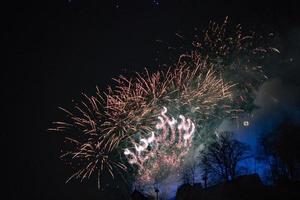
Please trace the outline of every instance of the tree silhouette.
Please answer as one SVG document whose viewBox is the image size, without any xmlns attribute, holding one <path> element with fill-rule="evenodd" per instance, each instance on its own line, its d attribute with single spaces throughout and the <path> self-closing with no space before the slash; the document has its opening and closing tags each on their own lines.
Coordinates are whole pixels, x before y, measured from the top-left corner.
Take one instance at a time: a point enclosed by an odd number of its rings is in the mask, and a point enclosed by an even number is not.
<svg viewBox="0 0 300 200">
<path fill-rule="evenodd" d="M 289 121 L 285 120 L 279 124 L 277 128 L 265 136 L 261 141 L 264 152 L 270 159 L 270 164 L 273 181 L 277 182 L 283 179 L 294 180 L 295 178 L 296 172 L 299 168 L 300 160 L 300 153 L 299 149 L 300 139 L 300 125 Z"/>
<path fill-rule="evenodd" d="M 182 176 L 182 180 L 184 184 L 189 184 L 193 185 L 195 183 L 196 169 L 197 167 L 195 162 L 191 162 L 193 163 L 189 163 L 183 167 Z"/>
<path fill-rule="evenodd" d="M 220 179 L 224 181 L 228 181 L 234 179 L 239 173 L 238 163 L 243 160 L 250 157 L 249 153 L 250 151 L 249 146 L 241 142 L 240 142 L 233 138 L 233 133 L 229 132 L 221 132 L 212 138 L 212 141 L 208 144 L 204 150 L 200 151 L 200 165 L 204 173 L 205 171 L 205 178 L 206 180 L 209 174 Z"/>
</svg>

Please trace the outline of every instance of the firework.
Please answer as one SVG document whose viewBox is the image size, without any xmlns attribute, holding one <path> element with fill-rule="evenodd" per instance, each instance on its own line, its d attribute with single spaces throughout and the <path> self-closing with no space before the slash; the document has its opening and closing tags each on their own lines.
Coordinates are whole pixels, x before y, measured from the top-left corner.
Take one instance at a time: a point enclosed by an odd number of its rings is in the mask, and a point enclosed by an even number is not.
<svg viewBox="0 0 300 200">
<path fill-rule="evenodd" d="M 66 132 L 66 140 L 70 143 L 70 147 L 63 156 L 79 168 L 69 179 L 76 178 L 82 180 L 96 174 L 100 186 L 101 173 L 106 170 L 114 177 L 114 171 L 125 171 L 129 166 L 137 170 L 137 180 L 144 182 L 151 182 L 165 176 L 170 172 L 163 172 L 164 169 L 177 170 L 195 141 L 202 141 L 204 137 L 201 133 L 205 126 L 227 118 L 232 118 L 245 110 L 245 105 L 250 105 L 253 99 L 249 92 L 263 80 L 264 74 L 258 62 L 254 62 L 253 57 L 265 54 L 267 50 L 259 46 L 255 46 L 253 41 L 254 35 L 243 35 L 239 25 L 231 37 L 226 30 L 227 18 L 222 26 L 214 23 L 210 23 L 208 30 L 204 32 L 203 38 L 194 41 L 192 50 L 180 55 L 178 61 L 169 68 L 152 73 L 145 69 L 144 73 L 138 73 L 130 78 L 122 76 L 115 78 L 115 85 L 108 88 L 106 92 L 101 93 L 98 88 L 95 96 L 89 96 L 83 93 L 83 100 L 75 105 L 72 112 L 61 108 L 69 117 L 63 122 L 56 122 L 51 130 Z"/>
<path fill-rule="evenodd" d="M 138 166 L 139 181 L 145 183 L 153 183 L 158 180 L 167 175 L 168 173 L 161 173 L 162 168 L 168 169 L 168 172 L 178 169 L 181 163 L 183 158 L 188 152 L 192 144 L 192 140 L 195 130 L 195 125 L 188 117 L 187 119 L 183 116 L 179 114 L 180 123 L 175 118 L 167 116 L 167 108 L 164 107 L 162 112 L 158 117 L 159 122 L 155 125 L 156 132 L 152 131 L 148 138 L 141 138 L 138 143 L 132 141 L 134 148 L 131 149 L 127 148 L 124 151 L 124 153 L 127 157 L 130 164 Z"/>
<path fill-rule="evenodd" d="M 203 63 L 194 69 L 190 69 L 187 65 L 176 66 L 174 70 L 168 70 L 165 74 L 161 71 L 150 75 L 146 69 L 146 77 L 139 74 L 135 79 L 129 80 L 122 76 L 116 80 L 117 85 L 114 90 L 110 89 L 102 98 L 98 89 L 96 96 L 89 97 L 83 93 L 84 100 L 75 105 L 75 112 L 71 112 L 65 109 L 61 108 L 68 116 L 68 122 L 55 122 L 56 128 L 51 130 L 62 131 L 66 131 L 71 130 L 70 135 L 66 140 L 72 143 L 72 148 L 63 156 L 71 158 L 71 162 L 80 163 L 81 169 L 70 178 L 81 178 L 79 179 L 89 178 L 93 172 L 98 171 L 98 175 L 105 168 L 113 175 L 113 167 L 125 170 L 125 165 L 120 162 L 111 160 L 111 154 L 120 152 L 120 146 L 124 145 L 138 145 L 132 141 L 136 135 L 143 137 L 156 130 L 157 126 L 157 117 L 160 112 L 160 105 L 164 105 L 172 108 L 173 113 L 178 113 L 182 112 L 180 119 L 185 123 L 184 115 L 191 117 L 198 116 L 197 120 L 202 121 L 214 115 L 213 110 L 218 106 L 219 102 L 230 99 L 230 89 L 234 86 L 229 84 L 224 83 L 222 79 L 217 78 L 215 72 L 211 69 L 206 74 L 202 74 L 201 70 L 207 64 Z M 159 118 L 162 124 L 166 120 L 168 124 L 175 123 L 166 116 L 164 110 Z M 167 131 L 165 129 L 159 140 L 161 143 L 166 137 Z M 142 163 L 134 163 L 140 168 L 139 173 L 146 168 Z M 172 159 L 172 163 L 176 157 L 180 162 L 182 155 L 186 155 L 182 152 L 181 156 L 174 154 Z M 174 129 L 171 133 L 171 139 L 169 145 L 174 142 L 175 134 Z M 176 150 L 184 152 L 182 147 L 178 147 L 181 143 L 181 136 L 178 136 L 180 140 Z M 166 161 L 170 158 L 160 156 L 158 160 L 162 160 Z M 231 112 L 229 105 L 224 111 Z M 137 149 L 147 148 L 139 145 Z M 144 145 L 148 143 L 143 139 Z M 159 169 L 158 162 L 155 166 Z M 191 123 L 189 118 L 187 123 Z M 188 135 L 183 135 L 184 139 Z M 129 159 L 129 163 L 134 162 Z M 148 175 L 152 170 L 148 170 Z M 129 153 L 128 148 L 125 152 Z"/>
<path fill-rule="evenodd" d="M 78 179 L 82 181 L 91 177 L 91 175 L 96 174 L 98 182 L 98 187 L 100 188 L 101 173 L 106 170 L 113 177 L 116 170 L 126 171 L 127 169 L 126 165 L 117 160 L 113 160 L 111 155 L 114 154 L 114 150 L 120 139 L 114 135 L 107 137 L 99 130 L 98 123 L 102 123 L 103 117 L 100 111 L 103 107 L 100 96 L 94 97 L 89 97 L 83 93 L 84 100 L 79 104 L 75 105 L 75 112 L 71 112 L 63 108 L 59 108 L 67 114 L 68 118 L 68 122 L 54 122 L 55 128 L 51 128 L 48 130 L 69 133 L 65 138 L 68 143 L 67 147 L 69 147 L 61 157 L 78 168 L 77 171 L 65 182 L 68 182 L 72 179 Z"/>
</svg>

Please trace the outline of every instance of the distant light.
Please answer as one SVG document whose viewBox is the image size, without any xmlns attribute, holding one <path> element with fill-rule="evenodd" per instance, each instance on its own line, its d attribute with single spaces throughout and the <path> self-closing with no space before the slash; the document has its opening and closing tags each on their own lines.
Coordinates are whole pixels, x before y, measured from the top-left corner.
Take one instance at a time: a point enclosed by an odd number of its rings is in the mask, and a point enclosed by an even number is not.
<svg viewBox="0 0 300 200">
<path fill-rule="evenodd" d="M 249 126 L 249 121 L 244 121 L 243 124 L 245 126 Z"/>
<path fill-rule="evenodd" d="M 159 0 L 153 0 L 153 3 L 157 5 L 159 5 Z"/>
</svg>

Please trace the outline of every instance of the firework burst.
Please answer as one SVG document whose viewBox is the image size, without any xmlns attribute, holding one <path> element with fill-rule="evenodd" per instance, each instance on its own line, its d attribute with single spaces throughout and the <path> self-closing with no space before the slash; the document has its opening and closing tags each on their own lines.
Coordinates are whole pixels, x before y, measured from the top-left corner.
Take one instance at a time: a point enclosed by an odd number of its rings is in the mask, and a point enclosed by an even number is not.
<svg viewBox="0 0 300 200">
<path fill-rule="evenodd" d="M 127 156 L 129 163 L 138 167 L 139 181 L 143 183 L 151 183 L 153 184 L 157 181 L 168 175 L 168 173 L 173 172 L 178 169 L 184 157 L 188 152 L 192 144 L 192 140 L 195 130 L 195 125 L 190 118 L 186 119 L 183 115 L 179 115 L 179 123 L 175 118 L 167 116 L 167 108 L 164 107 L 160 115 L 156 118 L 160 121 L 155 125 L 156 131 L 152 131 L 149 135 L 149 137 L 141 138 L 138 143 L 134 141 L 132 141 L 134 148 L 130 149 L 126 148 L 123 153 Z M 168 170 L 167 172 L 162 170 L 163 168 Z"/>
<path fill-rule="evenodd" d="M 238 112 L 243 112 L 246 105 L 251 104 L 253 99 L 248 93 L 266 78 L 260 65 L 253 57 L 262 57 L 269 49 L 256 46 L 254 40 L 254 35 L 243 35 L 239 25 L 232 36 L 226 30 L 227 20 L 221 25 L 210 23 L 208 29 L 204 31 L 203 38 L 194 40 L 192 50 L 180 55 L 178 61 L 166 70 L 162 70 L 152 73 L 145 69 L 144 73 L 138 73 L 130 78 L 122 76 L 115 78 L 115 85 L 108 88 L 106 92 L 100 92 L 98 88 L 95 96 L 83 95 L 82 101 L 74 105 L 72 112 L 62 108 L 68 117 L 64 122 L 55 122 L 53 130 L 67 133 L 66 139 L 71 145 L 63 156 L 69 159 L 71 163 L 75 163 L 78 169 L 69 179 L 76 178 L 82 180 L 89 177 L 93 174 L 97 174 L 99 188 L 102 171 L 107 170 L 114 178 L 114 171 L 126 171 L 129 166 L 137 169 L 137 180 L 144 182 L 151 182 L 167 173 L 162 173 L 162 169 L 176 170 L 181 164 L 195 140 L 201 138 L 200 131 L 204 124 L 208 124 L 213 121 L 236 117 Z M 178 116 L 177 120 L 169 116 Z"/>
</svg>

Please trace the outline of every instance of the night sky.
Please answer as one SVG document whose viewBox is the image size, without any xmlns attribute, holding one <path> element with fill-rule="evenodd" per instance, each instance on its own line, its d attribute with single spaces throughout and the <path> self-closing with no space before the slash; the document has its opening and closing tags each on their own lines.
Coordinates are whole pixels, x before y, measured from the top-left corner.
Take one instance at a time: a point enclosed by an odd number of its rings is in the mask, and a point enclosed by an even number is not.
<svg viewBox="0 0 300 200">
<path fill-rule="evenodd" d="M 2 82 L 4 117 L 1 139 L 3 156 L 2 183 L 7 186 L 8 199 L 65 199 L 109 199 L 107 193 L 98 191 L 94 179 L 82 184 L 75 181 L 65 185 L 65 181 L 71 174 L 71 170 L 58 158 L 63 145 L 62 136 L 47 131 L 52 121 L 63 118 L 63 113 L 58 110 L 58 106 L 68 107 L 74 98 L 78 100 L 81 91 L 93 95 L 96 85 L 103 88 L 112 83 L 111 79 L 121 74 L 129 74 L 135 71 L 141 71 L 145 67 L 156 70 L 159 64 L 157 51 L 161 47 L 157 40 L 171 43 L 176 39 L 175 32 L 191 33 L 195 27 L 204 28 L 210 20 L 222 22 L 227 15 L 231 23 L 236 24 L 240 23 L 247 29 L 265 32 L 274 32 L 276 36 L 276 46 L 281 52 L 279 61 L 266 69 L 272 78 L 258 92 L 257 104 L 261 107 L 250 119 L 250 127 L 238 130 L 245 134 L 241 139 L 252 144 L 253 137 L 247 136 L 251 132 L 257 135 L 273 127 L 284 117 L 289 117 L 296 121 L 299 119 L 300 91 L 299 67 L 300 31 L 299 6 L 288 1 L 270 4 L 259 2 L 230 1 L 224 2 L 211 1 L 145 0 L 134 1 L 118 0 L 99 0 L 95 1 L 83 0 L 54 0 L 49 1 L 14 1 L 3 6 L 4 46 L 4 60 L 2 66 Z M 117 184 L 114 182 L 108 182 L 109 186 Z M 229 123 L 223 127 L 231 128 Z"/>
</svg>

